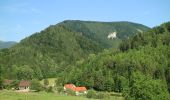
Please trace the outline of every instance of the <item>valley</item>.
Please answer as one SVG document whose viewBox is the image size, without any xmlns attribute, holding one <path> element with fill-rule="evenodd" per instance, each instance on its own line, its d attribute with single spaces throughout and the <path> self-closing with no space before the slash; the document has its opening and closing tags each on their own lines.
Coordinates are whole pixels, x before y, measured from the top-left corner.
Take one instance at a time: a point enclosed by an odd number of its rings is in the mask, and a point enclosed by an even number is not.
<svg viewBox="0 0 170 100">
<path fill-rule="evenodd" d="M 31 92 L 26 93 L 28 99 L 34 98 L 35 99 L 43 97 L 42 100 L 50 97 L 50 100 L 57 99 L 85 99 L 115 99 L 136 99 L 140 98 L 155 100 L 155 98 L 168 100 L 169 96 L 170 86 L 169 80 L 170 80 L 169 58 L 170 48 L 170 23 L 168 22 L 162 24 L 151 29 L 143 25 L 130 22 L 100 22 L 72 20 L 68 20 L 54 25 L 52 25 L 38 33 L 36 33 L 24 39 L 13 47 L 0 50 L 0 60 L 1 88 L 0 92 L 5 94 L 1 96 L 7 100 L 12 100 L 9 98 L 16 98 L 16 100 L 27 100 L 24 95 L 25 93 L 17 93 L 10 91 L 13 89 L 17 91 L 23 89 Z M 65 88 L 62 87 L 68 84 L 73 84 L 73 87 Z M 4 85 L 3 79 L 10 79 Z M 11 96 L 3 97 L 9 94 L 13 94 Z M 110 39 L 107 37 L 110 35 Z"/>
</svg>

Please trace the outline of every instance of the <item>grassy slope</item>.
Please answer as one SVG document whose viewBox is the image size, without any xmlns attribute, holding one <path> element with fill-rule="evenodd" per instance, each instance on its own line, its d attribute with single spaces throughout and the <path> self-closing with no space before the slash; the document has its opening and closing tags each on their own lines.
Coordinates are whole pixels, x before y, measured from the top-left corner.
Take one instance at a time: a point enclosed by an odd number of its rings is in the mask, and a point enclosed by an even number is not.
<svg viewBox="0 0 170 100">
<path fill-rule="evenodd" d="M 68 96 L 60 95 L 52 93 L 47 93 L 43 92 L 37 93 L 15 93 L 17 92 L 2 90 L 4 91 L 0 91 L 0 100 L 96 100 L 94 99 L 89 99 L 84 97 L 76 96 Z M 124 100 L 123 97 L 111 97 L 110 100 Z"/>
</svg>

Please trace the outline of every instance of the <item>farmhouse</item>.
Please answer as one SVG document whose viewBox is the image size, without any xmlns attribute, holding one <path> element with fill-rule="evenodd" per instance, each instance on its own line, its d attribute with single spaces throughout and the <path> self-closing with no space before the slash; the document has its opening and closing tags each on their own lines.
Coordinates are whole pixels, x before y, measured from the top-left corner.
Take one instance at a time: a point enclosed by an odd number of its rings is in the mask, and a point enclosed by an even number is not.
<svg viewBox="0 0 170 100">
<path fill-rule="evenodd" d="M 73 84 L 66 84 L 64 87 L 64 91 L 68 90 L 69 89 L 73 91 L 75 91 L 76 86 Z"/>
<path fill-rule="evenodd" d="M 64 91 L 67 91 L 69 89 L 75 92 L 77 94 L 75 95 L 86 94 L 87 92 L 87 91 L 86 87 L 77 87 L 73 84 L 66 84 L 64 87 Z"/>
<path fill-rule="evenodd" d="M 25 80 L 21 80 L 23 81 L 20 81 L 19 86 L 19 90 L 29 90 L 30 84 L 30 82 Z"/>
<path fill-rule="evenodd" d="M 75 89 L 76 95 L 85 94 L 87 93 L 87 91 L 86 87 L 76 87 Z"/>
</svg>

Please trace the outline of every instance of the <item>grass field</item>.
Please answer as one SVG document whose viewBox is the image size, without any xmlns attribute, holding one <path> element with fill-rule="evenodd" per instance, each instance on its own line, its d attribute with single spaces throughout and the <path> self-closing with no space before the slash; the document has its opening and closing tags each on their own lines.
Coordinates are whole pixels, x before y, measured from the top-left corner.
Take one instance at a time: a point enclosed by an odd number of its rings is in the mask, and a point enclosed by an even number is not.
<svg viewBox="0 0 170 100">
<path fill-rule="evenodd" d="M 72 96 L 56 95 L 58 94 L 50 93 L 43 92 L 37 93 L 15 93 L 17 92 L 2 90 L 4 91 L 0 91 L 0 100 L 88 100 L 88 99 L 84 97 Z"/>
<path fill-rule="evenodd" d="M 79 96 L 71 96 L 61 95 L 53 93 L 40 92 L 38 93 L 18 93 L 13 91 L 3 90 L 4 91 L 0 91 L 0 100 L 98 100 L 96 99 L 89 99 L 85 97 Z M 112 100 L 124 100 L 123 97 L 113 97 L 113 96 L 109 99 Z"/>
</svg>

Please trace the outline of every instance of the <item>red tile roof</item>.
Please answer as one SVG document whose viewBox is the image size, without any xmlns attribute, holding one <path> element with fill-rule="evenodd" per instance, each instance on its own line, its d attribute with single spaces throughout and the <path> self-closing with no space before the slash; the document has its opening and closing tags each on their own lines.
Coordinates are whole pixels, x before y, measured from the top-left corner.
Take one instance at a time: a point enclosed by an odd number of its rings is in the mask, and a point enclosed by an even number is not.
<svg viewBox="0 0 170 100">
<path fill-rule="evenodd" d="M 21 82 L 20 80 L 19 87 L 26 87 L 30 86 L 30 82 L 28 81 L 22 80 Z"/>
<path fill-rule="evenodd" d="M 67 84 L 64 86 L 66 89 L 70 89 L 74 91 L 75 91 L 75 87 L 76 88 L 74 84 Z"/>
<path fill-rule="evenodd" d="M 73 84 L 66 84 L 64 87 L 67 89 L 72 89 L 70 90 L 81 92 L 82 91 L 86 91 L 87 90 L 86 87 L 77 87 Z"/>
<path fill-rule="evenodd" d="M 83 91 L 87 91 L 86 87 L 77 87 L 76 86 L 75 91 L 80 91 L 78 92 Z"/>
<path fill-rule="evenodd" d="M 14 81 L 12 80 L 11 80 L 5 79 L 3 83 L 5 85 L 9 85 Z"/>
</svg>

